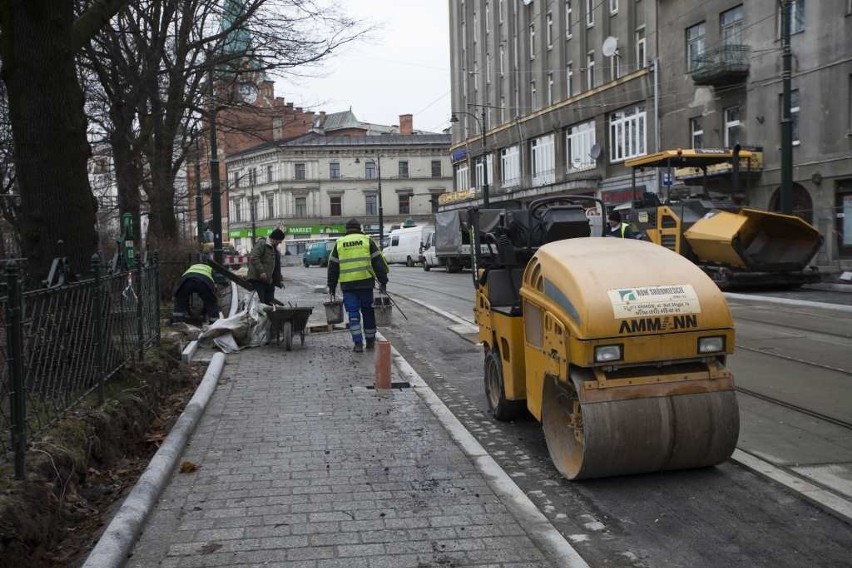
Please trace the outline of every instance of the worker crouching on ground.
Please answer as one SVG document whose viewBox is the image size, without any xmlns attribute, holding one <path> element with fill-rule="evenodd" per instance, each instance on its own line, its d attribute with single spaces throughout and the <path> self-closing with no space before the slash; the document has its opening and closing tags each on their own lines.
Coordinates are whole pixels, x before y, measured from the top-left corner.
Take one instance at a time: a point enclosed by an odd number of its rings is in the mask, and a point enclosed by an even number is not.
<svg viewBox="0 0 852 568">
<path fill-rule="evenodd" d="M 610 229 L 607 234 L 607 236 L 631 239 L 636 238 L 636 236 L 629 224 L 622 222 L 622 217 L 619 211 L 611 211 L 608 217 L 608 222 Z"/>
<path fill-rule="evenodd" d="M 283 288 L 283 281 L 281 273 L 281 266 L 280 255 L 277 248 L 285 236 L 283 231 L 279 229 L 274 229 L 267 238 L 259 238 L 251 251 L 247 278 L 253 285 L 261 302 L 268 305 L 272 305 L 274 301 L 275 287 Z"/>
<path fill-rule="evenodd" d="M 177 323 L 185 321 L 189 312 L 189 304 L 192 294 L 197 294 L 203 301 L 206 316 L 209 323 L 216 321 L 219 317 L 219 309 L 212 269 L 209 265 L 200 263 L 191 265 L 184 273 L 174 295 L 174 303 L 171 323 Z"/>
<path fill-rule="evenodd" d="M 361 231 L 361 225 L 357 219 L 351 218 L 346 224 L 346 235 L 337 240 L 328 260 L 327 279 L 329 294 L 334 298 L 338 281 L 343 294 L 343 303 L 348 315 L 350 332 L 354 343 L 354 352 L 363 352 L 365 338 L 368 351 L 375 347 L 376 325 L 373 303 L 373 289 L 377 279 L 381 290 L 385 293 L 388 280 L 388 267 L 376 243 Z M 363 314 L 363 334 L 361 328 Z"/>
</svg>

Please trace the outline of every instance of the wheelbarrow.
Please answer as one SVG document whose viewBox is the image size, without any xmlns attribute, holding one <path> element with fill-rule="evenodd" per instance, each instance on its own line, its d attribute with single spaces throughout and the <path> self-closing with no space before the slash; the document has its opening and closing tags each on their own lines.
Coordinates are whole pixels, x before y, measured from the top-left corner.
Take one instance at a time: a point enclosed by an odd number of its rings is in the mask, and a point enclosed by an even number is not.
<svg viewBox="0 0 852 568">
<path fill-rule="evenodd" d="M 306 324 L 312 312 L 313 307 L 296 307 L 280 305 L 276 303 L 276 305 L 270 306 L 262 306 L 270 320 L 271 324 L 269 333 L 271 338 L 276 338 L 279 345 L 283 341 L 285 349 L 289 351 L 292 350 L 294 336 L 298 334 L 302 346 L 305 342 Z"/>
</svg>

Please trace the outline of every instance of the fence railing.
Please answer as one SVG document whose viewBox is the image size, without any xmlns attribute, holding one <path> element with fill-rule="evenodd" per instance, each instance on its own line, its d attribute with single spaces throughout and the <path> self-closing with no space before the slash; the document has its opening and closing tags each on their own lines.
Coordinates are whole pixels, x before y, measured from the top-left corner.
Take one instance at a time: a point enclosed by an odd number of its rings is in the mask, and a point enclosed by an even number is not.
<svg viewBox="0 0 852 568">
<path fill-rule="evenodd" d="M 14 261 L 5 265 L 4 291 L 0 297 L 0 340 L 0 450 L 0 463 L 14 460 L 15 478 L 23 479 L 27 440 L 35 437 L 91 393 L 97 392 L 99 402 L 103 402 L 105 384 L 128 360 L 142 358 L 146 348 L 159 342 L 159 267 L 155 253 L 145 267 L 137 254 L 134 270 L 105 275 L 103 263 L 97 255 L 92 258 L 93 278 L 50 288 L 24 291 L 20 268 Z"/>
</svg>

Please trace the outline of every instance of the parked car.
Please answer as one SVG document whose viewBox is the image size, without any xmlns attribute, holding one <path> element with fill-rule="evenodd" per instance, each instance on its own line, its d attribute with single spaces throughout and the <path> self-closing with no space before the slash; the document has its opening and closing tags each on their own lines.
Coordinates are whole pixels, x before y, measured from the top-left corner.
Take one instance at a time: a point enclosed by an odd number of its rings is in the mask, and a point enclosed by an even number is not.
<svg viewBox="0 0 852 568">
<path fill-rule="evenodd" d="M 334 246 L 334 241 L 320 241 L 309 244 L 303 256 L 303 264 L 306 268 L 312 265 L 323 267 L 327 266 L 329 257 Z"/>
<path fill-rule="evenodd" d="M 386 260 L 389 264 L 394 263 L 403 263 L 410 267 L 420 261 L 421 254 L 429 237 L 434 231 L 434 226 L 428 225 L 397 229 L 390 232 L 388 246 L 384 248 L 382 252 Z"/>
</svg>

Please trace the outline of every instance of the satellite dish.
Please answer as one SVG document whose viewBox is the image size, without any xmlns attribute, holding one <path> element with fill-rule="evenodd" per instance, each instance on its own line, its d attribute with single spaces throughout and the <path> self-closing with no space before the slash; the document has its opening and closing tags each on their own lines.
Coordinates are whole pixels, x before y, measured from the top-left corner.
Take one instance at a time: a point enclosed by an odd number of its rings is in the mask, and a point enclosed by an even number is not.
<svg viewBox="0 0 852 568">
<path fill-rule="evenodd" d="M 590 157 L 595 161 L 600 157 L 601 153 L 601 148 L 600 144 L 596 143 L 591 147 L 590 152 Z"/>
<path fill-rule="evenodd" d="M 618 41 L 616 37 L 610 36 L 604 40 L 602 47 L 602 51 L 603 55 L 607 57 L 611 57 L 614 55 L 618 55 Z"/>
</svg>

